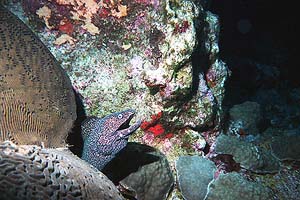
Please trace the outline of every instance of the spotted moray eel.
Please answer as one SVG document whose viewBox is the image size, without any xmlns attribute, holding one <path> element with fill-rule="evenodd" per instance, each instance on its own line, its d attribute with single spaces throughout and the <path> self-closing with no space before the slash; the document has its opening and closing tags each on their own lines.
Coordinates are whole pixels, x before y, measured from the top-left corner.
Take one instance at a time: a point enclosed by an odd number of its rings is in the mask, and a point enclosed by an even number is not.
<svg viewBox="0 0 300 200">
<path fill-rule="evenodd" d="M 124 148 L 127 144 L 128 137 L 138 129 L 141 123 L 140 120 L 129 127 L 129 123 L 135 113 L 133 109 L 129 109 L 124 111 L 114 113 L 103 118 L 90 117 L 83 122 L 82 127 L 82 133 L 84 142 L 83 153 L 82 158 L 97 168 L 97 169 L 102 170 L 105 165 L 114 158 L 117 153 Z"/>
<path fill-rule="evenodd" d="M 134 110 L 127 110 L 109 115 L 103 118 L 89 117 L 82 123 L 82 134 L 84 141 L 83 155 L 81 160 L 65 148 L 65 139 L 76 117 L 76 108 L 74 96 L 69 78 L 46 47 L 23 22 L 2 6 L 0 1 L 0 167 L 0 199 L 114 199 L 123 199 L 113 184 L 99 171 L 94 168 L 101 170 L 116 154 L 126 146 L 128 138 L 140 125 L 140 120 L 129 127 L 130 121 L 134 115 Z M 12 140 L 19 145 L 11 144 Z M 42 147 L 34 146 L 43 143 Z M 3 142 L 10 139 L 10 143 Z M 88 165 L 84 160 L 95 167 Z"/>
<path fill-rule="evenodd" d="M 72 124 L 76 117 L 75 106 L 75 101 L 70 80 L 53 56 L 46 47 L 32 32 L 29 28 L 16 17 L 0 4 L 0 23 L 0 88 L 0 141 L 10 140 L 20 144 L 40 144 L 42 141 L 46 147 L 64 147 L 66 135 L 70 131 Z M 104 118 L 90 117 L 82 124 L 82 133 L 84 140 L 83 159 L 96 167 L 100 170 L 122 149 L 126 146 L 128 137 L 140 126 L 140 121 L 129 127 L 129 123 L 135 113 L 134 110 L 125 110 L 125 111 L 114 113 Z"/>
</svg>

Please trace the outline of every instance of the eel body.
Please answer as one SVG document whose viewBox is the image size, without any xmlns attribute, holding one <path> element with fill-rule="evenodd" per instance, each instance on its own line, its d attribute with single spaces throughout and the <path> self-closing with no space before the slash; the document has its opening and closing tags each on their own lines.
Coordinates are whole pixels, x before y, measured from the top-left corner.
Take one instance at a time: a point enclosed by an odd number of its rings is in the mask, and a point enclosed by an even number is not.
<svg viewBox="0 0 300 200">
<path fill-rule="evenodd" d="M 103 118 L 94 117 L 90 117 L 83 122 L 82 127 L 82 133 L 84 142 L 82 159 L 86 160 L 88 162 L 98 169 L 102 170 L 108 162 L 112 160 L 118 152 L 122 150 L 127 144 L 129 136 L 135 132 L 139 128 L 141 121 L 139 120 L 129 127 L 129 123 L 136 111 L 129 109 L 124 111 L 120 112 L 113 113 Z"/>
</svg>

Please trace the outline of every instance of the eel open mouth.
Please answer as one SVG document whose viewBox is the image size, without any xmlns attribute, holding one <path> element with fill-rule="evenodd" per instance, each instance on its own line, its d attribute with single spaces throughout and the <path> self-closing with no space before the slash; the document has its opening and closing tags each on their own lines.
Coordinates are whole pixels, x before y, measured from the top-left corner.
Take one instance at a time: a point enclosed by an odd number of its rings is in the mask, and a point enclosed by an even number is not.
<svg viewBox="0 0 300 200">
<path fill-rule="evenodd" d="M 125 122 L 121 124 L 117 130 L 117 133 L 120 137 L 120 139 L 126 139 L 132 134 L 139 128 L 141 124 L 141 120 L 139 120 L 133 124 L 131 125 L 130 126 L 130 122 L 133 117 L 135 113 L 134 112 L 128 116 L 126 121 Z"/>
</svg>

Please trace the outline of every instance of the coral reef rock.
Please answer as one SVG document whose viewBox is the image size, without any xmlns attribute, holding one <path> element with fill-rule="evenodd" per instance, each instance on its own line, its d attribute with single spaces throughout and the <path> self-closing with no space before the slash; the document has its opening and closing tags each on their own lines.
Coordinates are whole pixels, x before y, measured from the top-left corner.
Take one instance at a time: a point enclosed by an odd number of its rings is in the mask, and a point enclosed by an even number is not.
<svg viewBox="0 0 300 200">
<path fill-rule="evenodd" d="M 46 30 L 39 30 L 39 36 L 67 71 L 76 89 L 83 97 L 83 101 L 87 109 L 87 115 L 93 115 L 104 116 L 112 112 L 126 108 L 136 108 L 139 116 L 149 120 L 150 116 L 161 111 L 165 112 L 163 118 L 165 123 L 179 129 L 185 126 L 200 127 L 211 124 L 213 119 L 219 120 L 224 92 L 224 84 L 229 74 L 227 67 L 219 58 L 218 40 L 219 36 L 219 22 L 217 17 L 203 8 L 201 4 L 191 0 L 131 1 L 102 1 L 98 3 L 92 0 L 85 4 L 80 0 L 68 1 L 54 1 L 42 0 L 34 3 L 30 0 L 26 0 L 21 4 L 31 23 L 25 17 L 25 22 L 34 29 L 41 26 L 34 26 L 35 21 L 46 23 Z M 59 42 L 54 42 L 64 34 L 70 34 L 75 40 L 65 38 L 65 42 L 72 41 L 72 45 Z M 23 12 L 18 12 L 17 6 L 9 6 L 22 16 Z M 47 10 L 47 15 L 41 15 L 41 8 Z M 196 54 L 193 59 L 192 52 Z"/>
<path fill-rule="evenodd" d="M 198 156 L 181 156 L 176 162 L 176 168 L 178 179 L 179 188 L 185 200 L 196 200 L 203 199 L 207 193 L 207 189 L 209 184 L 213 179 L 216 168 L 215 164 L 211 161 L 205 158 Z"/>
<path fill-rule="evenodd" d="M 127 195 L 131 194 L 130 195 L 137 199 L 150 200 L 162 200 L 166 199 L 174 183 L 174 178 L 170 167 L 165 155 L 164 155 L 154 148 L 149 146 L 136 143 L 128 143 L 127 147 L 122 151 L 120 152 L 119 156 L 106 166 L 103 171 L 110 179 L 119 184 L 123 188 L 127 191 Z"/>
<path fill-rule="evenodd" d="M 249 134 L 253 134 L 255 135 L 259 133 L 258 126 L 262 118 L 261 113 L 260 105 L 255 102 L 250 102 L 248 101 L 241 104 L 235 105 L 231 108 L 229 112 L 231 123 L 230 128 L 230 132 L 233 132 L 239 135 L 241 130 L 242 131 L 249 135 Z"/>
<path fill-rule="evenodd" d="M 283 170 L 273 176 L 271 180 L 266 180 L 267 186 L 271 187 L 275 194 L 276 198 L 273 199 L 292 199 L 294 200 L 299 199 L 300 195 L 299 184 L 300 186 L 300 170 L 299 168 L 295 170 Z"/>
<path fill-rule="evenodd" d="M 22 145 L 18 146 L 10 142 L 1 142 L 0 147 L 0 199 L 13 199 L 17 200 L 32 199 L 92 199 L 115 200 L 121 200 L 123 198 L 112 182 L 104 175 L 99 171 L 92 167 L 84 161 L 74 155 L 66 149 L 45 149 L 38 146 Z"/>
<path fill-rule="evenodd" d="M 252 171 L 258 173 L 273 173 L 278 171 L 280 167 L 279 162 L 270 152 L 255 145 L 251 143 L 242 140 L 234 136 L 230 136 L 222 134 L 217 137 L 215 145 L 215 152 L 218 154 L 227 154 L 232 155 L 235 162 L 239 163 L 241 167 Z"/>
<path fill-rule="evenodd" d="M 226 200 L 238 199 L 245 200 L 267 200 L 272 199 L 272 195 L 271 190 L 270 190 L 258 183 L 249 181 L 241 175 L 235 172 L 231 172 L 233 173 L 224 174 L 220 174 L 220 176 L 209 185 L 209 190 L 205 200 L 217 200 L 215 199 Z"/>
</svg>

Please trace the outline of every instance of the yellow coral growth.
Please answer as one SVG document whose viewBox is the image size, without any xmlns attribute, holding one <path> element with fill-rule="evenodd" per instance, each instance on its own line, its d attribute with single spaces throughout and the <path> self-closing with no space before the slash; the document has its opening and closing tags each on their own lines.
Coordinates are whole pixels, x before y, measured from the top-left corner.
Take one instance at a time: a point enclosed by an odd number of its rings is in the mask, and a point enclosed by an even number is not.
<svg viewBox="0 0 300 200">
<path fill-rule="evenodd" d="M 65 43 L 68 43 L 73 46 L 75 43 L 76 41 L 77 40 L 72 37 L 66 34 L 63 34 L 54 41 L 54 44 L 59 45 L 61 45 Z"/>
<path fill-rule="evenodd" d="M 79 17 L 83 17 L 87 19 L 89 19 L 94 15 L 92 14 L 96 14 L 100 7 L 99 6 L 94 0 L 55 0 L 56 2 L 57 3 L 61 5 L 72 5 L 74 10 L 77 11 L 72 13 L 75 14 L 79 16 Z"/>
<path fill-rule="evenodd" d="M 43 18 L 47 27 L 47 28 L 51 29 L 54 27 L 50 26 L 48 19 L 49 20 L 51 16 L 51 10 L 46 6 L 44 6 L 40 8 L 36 11 L 36 14 L 40 17 L 38 18 Z"/>
<path fill-rule="evenodd" d="M 101 33 L 100 32 L 97 26 L 95 26 L 92 22 L 92 18 L 98 11 L 102 6 L 111 10 L 111 16 L 118 18 L 124 17 L 127 16 L 127 6 L 121 4 L 121 0 L 111 0 L 109 4 L 110 5 L 108 5 L 102 1 L 101 0 L 98 4 L 95 0 L 48 0 L 54 2 L 60 5 L 67 5 L 72 6 L 73 11 L 70 11 L 72 15 L 72 19 L 77 21 L 81 21 L 84 23 L 81 27 L 93 35 Z M 48 7 L 44 6 L 37 11 L 37 13 L 39 17 L 44 19 L 47 27 L 50 29 L 53 28 L 49 25 L 48 21 L 51 16 L 51 11 Z"/>
<path fill-rule="evenodd" d="M 91 22 L 92 20 L 93 15 L 96 14 L 100 7 L 99 6 L 94 0 L 53 0 L 57 3 L 61 5 L 70 5 L 73 7 L 74 11 L 71 11 L 71 12 L 73 16 L 71 17 L 75 20 L 79 20 L 84 22 L 83 28 L 93 35 L 98 34 L 99 32 L 98 28 Z"/>
<path fill-rule="evenodd" d="M 125 5 L 126 6 L 122 5 L 118 5 L 118 11 L 114 10 L 116 9 L 112 10 L 112 16 L 119 18 L 127 16 L 127 6 Z"/>
<path fill-rule="evenodd" d="M 85 25 L 81 26 L 86 30 L 91 34 L 94 35 L 96 34 L 99 34 L 100 32 L 98 28 L 99 27 L 97 27 L 90 21 L 85 21 Z"/>
</svg>

